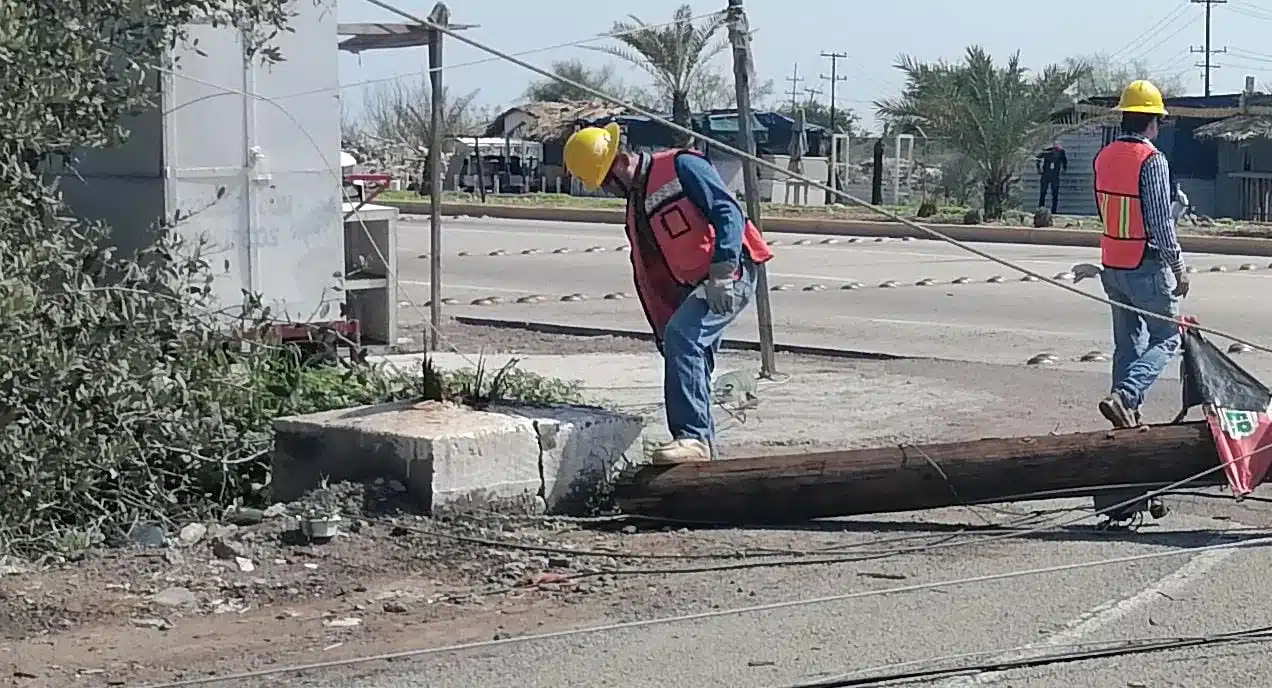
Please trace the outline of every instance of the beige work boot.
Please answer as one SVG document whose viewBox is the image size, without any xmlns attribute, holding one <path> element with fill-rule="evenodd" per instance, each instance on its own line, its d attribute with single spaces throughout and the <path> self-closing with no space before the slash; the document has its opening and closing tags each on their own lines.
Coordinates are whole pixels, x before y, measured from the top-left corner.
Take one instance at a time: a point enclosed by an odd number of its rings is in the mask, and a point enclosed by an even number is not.
<svg viewBox="0 0 1272 688">
<path fill-rule="evenodd" d="M 653 451 L 651 457 L 651 463 L 655 465 L 665 465 L 692 462 L 711 461 L 711 454 L 709 446 L 700 440 L 692 439 L 679 439 L 664 444 Z"/>
</svg>

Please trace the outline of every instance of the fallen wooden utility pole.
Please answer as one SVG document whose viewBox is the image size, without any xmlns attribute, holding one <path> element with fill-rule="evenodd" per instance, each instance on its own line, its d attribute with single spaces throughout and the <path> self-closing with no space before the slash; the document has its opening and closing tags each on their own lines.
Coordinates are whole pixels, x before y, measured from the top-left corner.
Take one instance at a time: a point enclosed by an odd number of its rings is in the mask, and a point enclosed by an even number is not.
<svg viewBox="0 0 1272 688">
<path fill-rule="evenodd" d="M 707 522 L 736 523 L 787 523 L 816 518 L 918 510 L 972 504 L 1096 494 L 1110 489 L 1161 488 L 1212 469 L 1198 484 L 1224 484 L 1224 475 L 1211 431 L 1204 421 L 1124 430 L 854 450 L 644 467 L 615 486 L 615 500 L 624 513 Z"/>
</svg>

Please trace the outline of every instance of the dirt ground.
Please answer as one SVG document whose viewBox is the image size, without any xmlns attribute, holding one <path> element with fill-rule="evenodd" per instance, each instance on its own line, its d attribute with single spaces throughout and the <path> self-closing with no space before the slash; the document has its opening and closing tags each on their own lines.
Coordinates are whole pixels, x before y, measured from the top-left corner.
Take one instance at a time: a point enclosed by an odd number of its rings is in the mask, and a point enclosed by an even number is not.
<svg viewBox="0 0 1272 688">
<path fill-rule="evenodd" d="M 359 508 L 367 488 L 346 485 L 346 531 L 322 545 L 300 539 L 293 519 L 277 509 L 237 512 L 220 523 L 189 524 L 128 548 L 87 553 L 81 560 L 41 568 L 10 561 L 0 567 L 0 666 L 10 685 L 28 687 L 127 685 L 198 678 L 288 664 L 302 664 L 423 647 L 452 645 L 557 629 L 600 620 L 633 618 L 639 611 L 674 607 L 655 583 L 667 568 L 689 572 L 842 555 L 826 541 L 827 552 L 794 549 L 797 538 L 807 546 L 809 538 L 781 530 L 758 536 L 730 531 L 691 531 L 672 525 L 617 518 L 583 521 L 520 518 L 490 514 L 439 520 L 404 514 L 371 516 L 383 509 Z"/>
<path fill-rule="evenodd" d="M 653 342 L 633 338 L 609 336 L 583 337 L 540 333 L 512 328 L 490 327 L 463 324 L 452 319 L 443 326 L 444 346 L 447 350 L 455 350 L 468 353 L 483 352 L 490 354 L 509 353 L 532 354 L 638 353 L 652 353 L 657 351 Z M 424 325 L 417 323 L 407 325 L 405 334 L 420 342 Z"/>
</svg>

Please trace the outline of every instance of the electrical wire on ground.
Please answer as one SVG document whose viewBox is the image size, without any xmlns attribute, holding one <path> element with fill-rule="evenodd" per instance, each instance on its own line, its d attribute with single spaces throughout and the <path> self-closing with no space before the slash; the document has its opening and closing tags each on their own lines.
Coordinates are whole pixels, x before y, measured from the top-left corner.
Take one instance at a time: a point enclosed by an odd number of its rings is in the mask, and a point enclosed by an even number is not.
<svg viewBox="0 0 1272 688">
<path fill-rule="evenodd" d="M 1272 641 L 1272 626 L 1264 626 L 1217 634 L 1164 638 L 1147 638 L 1063 646 L 1073 649 L 1037 654 L 1024 658 L 972 661 L 943 668 L 900 670 L 904 667 L 925 664 L 936 664 L 962 659 L 1009 655 L 1013 650 L 962 654 L 903 663 L 834 678 L 794 685 L 788 688 L 857 688 L 923 680 L 927 681 L 960 677 L 969 677 L 1014 670 L 1218 645 L 1257 643 Z"/>
<path fill-rule="evenodd" d="M 598 633 L 637 629 L 675 623 L 721 618 L 929 590 L 957 587 L 1122 564 L 1157 560 L 1204 553 L 1272 545 L 1272 536 L 1236 542 L 1150 553 L 1013 571 L 963 578 L 847 593 L 821 597 L 770 603 L 745 607 L 701 612 L 676 616 L 625 622 L 509 638 L 395 652 L 355 658 L 271 668 L 231 675 L 202 677 L 151 684 L 144 688 L 177 688 L 262 678 L 288 673 L 349 666 L 371 662 L 413 658 L 451 652 L 485 649 L 529 642 L 550 640 Z"/>
<path fill-rule="evenodd" d="M 853 195 L 759 157 L 751 153 L 712 139 L 712 146 L 759 166 L 838 196 L 854 204 L 868 209 L 912 229 L 943 241 L 972 254 L 1087 299 L 1148 317 L 1179 325 L 1180 320 L 1093 294 L 1033 271 L 958 240 L 938 230 L 911 220 L 880 206 L 876 206 Z M 597 89 L 546 70 L 449 28 L 419 17 L 381 0 L 366 0 L 366 2 L 454 39 L 547 78 L 555 80 L 647 117 L 662 126 L 683 135 L 696 138 L 702 134 L 668 120 L 657 113 Z M 1255 343 L 1221 330 L 1195 324 L 1189 326 L 1198 331 L 1216 335 L 1267 353 L 1272 353 L 1272 346 Z"/>
</svg>

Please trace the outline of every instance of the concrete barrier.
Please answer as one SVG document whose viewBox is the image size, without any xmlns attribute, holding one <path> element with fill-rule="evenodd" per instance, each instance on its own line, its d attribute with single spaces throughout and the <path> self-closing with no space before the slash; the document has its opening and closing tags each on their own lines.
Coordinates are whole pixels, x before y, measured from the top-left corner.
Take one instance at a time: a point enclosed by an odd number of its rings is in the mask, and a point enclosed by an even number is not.
<svg viewBox="0 0 1272 688">
<path fill-rule="evenodd" d="M 1039 229 L 1009 226 L 932 224 L 924 224 L 958 241 L 964 242 L 1086 247 L 1099 247 L 1099 233 L 1094 230 L 1051 228 Z M 545 207 L 471 203 L 442 203 L 442 214 L 451 217 L 469 216 L 549 222 L 571 222 L 609 224 L 622 224 L 625 220 L 624 211 L 618 209 Z M 772 233 L 796 233 L 816 235 L 931 239 L 929 235 L 896 222 L 823 218 L 769 217 L 762 220 L 763 230 Z M 1185 252 L 1272 257 L 1272 239 L 1223 236 L 1207 236 L 1184 234 L 1178 238 Z M 378 204 L 394 207 L 407 214 L 429 214 L 429 203 L 417 201 L 377 201 Z"/>
<path fill-rule="evenodd" d="M 324 480 L 366 482 L 378 479 L 399 481 L 424 513 L 481 509 L 520 512 L 584 515 L 607 504 L 609 486 L 617 474 L 640 457 L 639 438 L 644 424 L 641 418 L 590 407 L 519 405 L 510 404 L 482 410 L 441 402 L 407 402 L 354 408 L 280 419 L 275 422 L 275 450 L 273 458 L 272 497 L 277 502 L 295 501 Z"/>
</svg>

